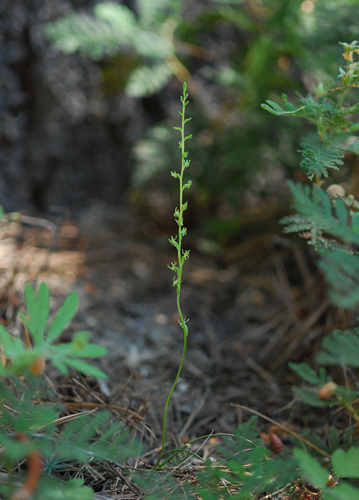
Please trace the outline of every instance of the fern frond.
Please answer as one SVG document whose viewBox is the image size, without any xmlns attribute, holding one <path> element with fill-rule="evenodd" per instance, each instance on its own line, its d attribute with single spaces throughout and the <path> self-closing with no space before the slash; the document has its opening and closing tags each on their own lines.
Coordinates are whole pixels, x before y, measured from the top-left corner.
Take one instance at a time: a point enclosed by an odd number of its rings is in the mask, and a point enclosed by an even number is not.
<svg viewBox="0 0 359 500">
<path fill-rule="evenodd" d="M 287 216 L 283 218 L 280 222 L 287 225 L 284 229 L 285 233 L 304 231 L 310 233 L 311 237 L 306 239 L 312 240 L 312 244 L 317 244 L 317 238 L 322 235 L 322 231 L 328 231 L 334 228 L 336 224 L 335 218 L 333 216 L 331 202 L 329 196 L 318 187 L 314 187 L 312 191 L 308 186 L 303 186 L 289 182 L 288 184 L 293 196 L 293 206 L 299 214 Z"/>
<path fill-rule="evenodd" d="M 313 230 L 315 226 L 312 220 L 308 217 L 297 214 L 287 216 L 283 217 L 280 221 L 280 223 L 286 225 L 284 229 L 284 233 L 303 232 L 308 232 Z"/>
<path fill-rule="evenodd" d="M 122 5 L 109 2 L 98 3 L 94 8 L 94 16 L 99 20 L 108 23 L 118 34 L 122 41 L 131 40 L 136 35 L 137 27 L 137 21 L 135 16 L 131 10 Z"/>
<path fill-rule="evenodd" d="M 284 109 L 277 103 L 271 100 L 265 100 L 265 104 L 261 104 L 261 107 L 272 114 L 279 116 L 303 116 L 305 108 L 305 106 L 302 106 L 296 109 L 287 99 L 287 96 L 283 93 L 282 98 L 286 109 Z"/>
<path fill-rule="evenodd" d="M 182 7 L 180 0 L 137 0 L 138 11 L 139 15 L 139 23 L 144 29 L 148 29 L 155 24 L 159 22 L 161 23 L 163 19 L 168 19 L 169 10 L 172 17 L 173 16 L 180 15 Z"/>
<path fill-rule="evenodd" d="M 280 222 L 287 225 L 283 232 L 288 233 L 298 231 L 311 233 L 305 236 L 310 243 L 314 244 L 321 251 L 330 249 L 345 250 L 350 253 L 352 252 L 346 245 L 350 244 L 359 245 L 359 214 L 348 210 L 343 200 L 339 198 L 332 199 L 328 194 L 319 187 L 315 186 L 311 189 L 307 186 L 303 186 L 289 182 L 288 184 L 293 195 L 293 206 L 299 214 L 284 217 Z M 328 239 L 329 235 L 336 238 L 338 241 Z"/>
<path fill-rule="evenodd" d="M 343 161 L 340 159 L 343 157 L 343 153 L 341 149 L 335 148 L 327 141 L 320 142 L 302 143 L 303 150 L 300 151 L 304 158 L 301 162 L 300 165 L 308 177 L 312 180 L 315 175 L 319 178 L 323 177 L 328 177 L 328 169 L 330 168 L 335 170 L 339 170 L 338 165 L 343 165 Z"/>
<path fill-rule="evenodd" d="M 217 447 L 218 452 L 225 458 L 219 466 L 208 464 L 205 470 L 198 474 L 199 494 L 201 498 L 213 500 L 220 498 L 227 500 L 234 498 L 243 500 L 252 498 L 253 492 L 259 493 L 273 491 L 280 486 L 286 485 L 298 477 L 295 462 L 285 451 L 269 459 L 270 453 L 263 445 L 262 439 L 258 435 L 256 428 L 257 417 L 253 417 L 246 423 L 239 426 L 234 432 L 233 438 L 224 437 L 225 445 Z"/>
<path fill-rule="evenodd" d="M 174 51 L 174 46 L 171 40 L 161 34 L 154 33 L 153 31 L 148 31 L 140 30 L 138 34 L 133 43 L 134 47 L 136 51 L 139 55 L 153 59 L 164 59 L 169 57 Z"/>
<path fill-rule="evenodd" d="M 113 56 L 121 52 L 121 45 L 132 46 L 140 56 L 156 59 L 167 58 L 174 50 L 173 43 L 165 33 L 161 33 L 161 29 L 143 29 L 130 9 L 122 5 L 109 2 L 105 2 L 97 5 L 94 9 L 94 16 L 83 14 L 74 14 L 60 19 L 48 25 L 44 30 L 56 48 L 66 53 L 72 53 L 78 51 L 94 60 L 98 60 L 104 57 Z"/>
<path fill-rule="evenodd" d="M 96 11 L 99 18 L 93 17 L 86 14 L 74 14 L 60 19 L 46 26 L 45 31 L 47 35 L 57 49 L 69 54 L 79 51 L 82 54 L 89 57 L 94 60 L 99 60 L 106 56 L 112 56 L 116 54 L 120 51 L 120 45 L 126 43 L 130 43 L 135 36 L 137 30 L 136 21 L 132 13 L 126 7 L 118 5 L 112 4 L 110 9 L 107 8 L 107 4 L 98 4 Z"/>
<path fill-rule="evenodd" d="M 168 65 L 164 63 L 151 66 L 140 66 L 133 71 L 130 76 L 125 89 L 128 94 L 135 97 L 142 97 L 153 94 L 162 88 L 169 80 L 172 74 L 172 72 Z"/>
<path fill-rule="evenodd" d="M 129 456 L 138 454 L 141 448 L 139 442 L 131 440 L 131 436 L 118 422 L 112 423 L 109 412 L 104 411 L 97 413 L 90 419 L 85 415 L 67 423 L 64 428 L 58 440 L 53 443 L 54 448 L 53 452 L 59 454 L 62 459 L 77 460 L 82 463 L 88 462 L 94 457 L 101 460 L 115 460 L 119 462 L 126 460 Z M 101 433 L 99 436 L 99 429 L 101 429 Z"/>
</svg>

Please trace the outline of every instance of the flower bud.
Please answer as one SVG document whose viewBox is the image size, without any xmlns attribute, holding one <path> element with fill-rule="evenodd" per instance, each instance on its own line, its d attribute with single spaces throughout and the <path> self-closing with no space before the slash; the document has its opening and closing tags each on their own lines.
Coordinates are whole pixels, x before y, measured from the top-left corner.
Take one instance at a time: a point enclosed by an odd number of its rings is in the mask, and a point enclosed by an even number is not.
<svg viewBox="0 0 359 500">
<path fill-rule="evenodd" d="M 338 385 L 333 382 L 331 381 L 332 382 L 328 382 L 321 387 L 318 393 L 320 399 L 326 399 L 334 394 Z"/>
</svg>

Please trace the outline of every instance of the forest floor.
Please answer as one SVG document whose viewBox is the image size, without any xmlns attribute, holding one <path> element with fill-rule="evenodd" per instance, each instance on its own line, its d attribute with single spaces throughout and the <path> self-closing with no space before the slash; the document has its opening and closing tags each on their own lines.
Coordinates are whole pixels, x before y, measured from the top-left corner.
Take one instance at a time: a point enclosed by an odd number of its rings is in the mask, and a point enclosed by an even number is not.
<svg viewBox="0 0 359 500">
<path fill-rule="evenodd" d="M 300 241 L 283 237 L 277 215 L 272 219 L 264 214 L 273 213 L 273 207 L 266 206 L 246 215 L 246 221 L 234 240 L 225 247 L 204 254 L 204 240 L 197 229 L 192 228 L 184 243 L 192 251 L 183 271 L 182 309 L 189 322 L 188 349 L 181 378 L 174 394 L 167 424 L 169 447 L 214 432 L 229 432 L 252 415 L 235 404 L 254 409 L 291 428 L 319 430 L 324 424 L 316 412 L 294 402 L 291 387 L 296 380 L 288 365 L 289 361 L 299 362 L 312 360 L 324 335 L 336 325 L 345 329 L 345 319 L 328 303 L 320 274 L 313 272 L 314 258 Z M 79 223 L 68 220 L 61 225 L 55 238 L 51 226 L 41 227 L 38 220 L 25 219 L 22 224 L 12 223 L 1 230 L 0 249 L 1 265 L 0 314 L 3 323 L 11 328 L 21 301 L 24 282 L 47 280 L 52 295 L 51 306 L 55 311 L 68 293 L 75 290 L 80 294 L 80 305 L 74 321 L 64 336 L 86 329 L 92 333 L 91 341 L 106 346 L 109 354 L 97 362 L 109 377 L 94 389 L 94 383 L 74 374 L 69 384 L 57 372 L 52 373 L 69 413 L 97 407 L 109 407 L 139 435 L 146 446 L 148 464 L 158 457 L 164 403 L 176 375 L 182 352 L 182 332 L 178 325 L 172 272 L 166 266 L 175 259 L 174 249 L 168 242 L 168 232 L 128 209 L 97 204 L 89 208 Z M 111 484 L 112 494 L 101 498 L 125 498 Z M 266 433 L 272 424 L 260 419 L 260 430 Z M 256 221 L 265 219 L 267 223 L 258 225 Z M 56 240 L 56 248 L 49 250 Z"/>
</svg>

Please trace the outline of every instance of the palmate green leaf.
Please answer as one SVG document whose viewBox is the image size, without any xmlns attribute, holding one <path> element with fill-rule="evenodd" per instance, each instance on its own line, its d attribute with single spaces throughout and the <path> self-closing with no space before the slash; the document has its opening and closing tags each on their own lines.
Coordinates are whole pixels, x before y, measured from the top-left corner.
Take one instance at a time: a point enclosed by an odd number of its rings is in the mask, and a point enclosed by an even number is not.
<svg viewBox="0 0 359 500">
<path fill-rule="evenodd" d="M 331 335 L 325 338 L 322 343 L 322 349 L 316 357 L 317 363 L 333 365 L 333 364 L 342 365 L 355 368 L 359 367 L 359 358 L 358 354 L 359 350 L 359 328 L 355 328 L 354 330 L 334 330 Z"/>
<path fill-rule="evenodd" d="M 23 375 L 26 370 L 31 366 L 31 364 L 37 360 L 42 358 L 43 354 L 43 348 L 33 348 L 31 349 L 25 349 L 21 352 L 17 352 L 12 358 L 11 364 L 8 368 L 8 374 L 12 374 Z"/>
<path fill-rule="evenodd" d="M 99 357 L 104 356 L 108 353 L 108 349 L 102 346 L 95 344 L 90 344 L 88 341 L 90 337 L 90 333 L 87 331 L 78 331 L 74 336 L 71 343 L 73 347 L 73 354 L 79 357 Z"/>
<path fill-rule="evenodd" d="M 21 340 L 8 332 L 4 326 L 0 322 L 0 345 L 6 357 L 11 359 L 23 353 L 24 349 L 24 346 Z"/>
<path fill-rule="evenodd" d="M 46 353 L 48 357 L 52 361 L 53 365 L 63 374 L 67 374 L 69 366 L 76 369 L 84 374 L 99 378 L 107 378 L 107 375 L 103 371 L 80 359 L 75 358 L 92 358 L 106 355 L 108 351 L 105 347 L 94 344 L 89 344 L 88 341 L 90 333 L 86 331 L 80 331 L 75 334 L 71 342 L 52 346 L 50 351 Z"/>
<path fill-rule="evenodd" d="M 65 363 L 69 366 L 73 368 L 86 375 L 91 376 L 97 378 L 106 379 L 107 377 L 106 373 L 101 370 L 98 368 L 82 360 L 78 359 L 68 358 L 66 358 L 62 361 Z"/>
<path fill-rule="evenodd" d="M 64 362 L 62 358 L 59 359 L 59 358 L 53 356 L 49 356 L 50 360 L 51 358 L 52 363 L 56 369 L 57 368 L 60 372 L 60 373 L 64 375 L 68 374 L 68 369 L 65 362 Z"/>
<path fill-rule="evenodd" d="M 74 292 L 67 296 L 63 304 L 58 311 L 51 324 L 47 332 L 46 336 L 49 341 L 53 341 L 62 333 L 65 328 L 71 321 L 76 311 L 78 305 L 79 299 L 78 294 Z"/>
<path fill-rule="evenodd" d="M 33 336 L 35 344 L 36 345 L 42 344 L 45 329 L 49 315 L 49 289 L 45 283 L 41 283 L 36 294 L 36 293 L 31 285 L 27 283 L 25 286 L 25 303 L 27 311 L 27 315 L 21 315 L 23 322 Z"/>
<path fill-rule="evenodd" d="M 346 453 L 343 449 L 338 449 L 332 454 L 331 461 L 334 468 L 335 472 L 338 477 L 349 478 L 359 478 L 359 448 L 351 447 Z"/>
<path fill-rule="evenodd" d="M 71 342 L 65 343 L 52 346 L 52 351 L 62 356 L 67 355 L 79 357 L 100 357 L 106 355 L 108 351 L 105 347 L 96 344 L 92 344 L 88 343 L 90 335 L 89 331 L 78 331 L 74 336 Z"/>
</svg>

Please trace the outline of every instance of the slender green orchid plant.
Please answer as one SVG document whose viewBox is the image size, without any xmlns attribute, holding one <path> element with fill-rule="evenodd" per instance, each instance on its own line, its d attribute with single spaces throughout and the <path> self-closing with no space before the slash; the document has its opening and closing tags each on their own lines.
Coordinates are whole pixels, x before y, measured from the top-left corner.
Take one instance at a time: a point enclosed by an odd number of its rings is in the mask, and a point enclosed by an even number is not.
<svg viewBox="0 0 359 500">
<path fill-rule="evenodd" d="M 188 320 L 184 317 L 181 309 L 180 300 L 183 267 L 184 263 L 189 257 L 189 251 L 182 249 L 182 238 L 187 234 L 187 229 L 184 225 L 183 218 L 184 212 L 187 208 L 187 202 L 183 202 L 183 197 L 184 191 L 192 185 L 191 180 L 184 184 L 184 176 L 185 170 L 190 166 L 190 160 L 187 159 L 188 153 L 185 147 L 185 142 L 193 136 L 185 134 L 185 124 L 192 118 L 186 118 L 185 113 L 188 102 L 187 84 L 183 83 L 183 93 L 181 97 L 182 109 L 179 113 L 181 117 L 181 127 L 173 127 L 180 132 L 181 136 L 179 143 L 179 147 L 181 151 L 181 168 L 180 172 L 172 171 L 171 176 L 179 180 L 179 208 L 175 208 L 174 217 L 178 226 L 178 235 L 170 237 L 169 241 L 177 249 L 177 262 L 173 262 L 168 266 L 175 274 L 173 281 L 173 286 L 176 287 L 177 303 L 177 307 L 179 318 L 179 323 L 183 331 L 184 339 L 182 357 L 175 380 L 170 391 L 165 405 L 164 414 L 162 436 L 162 446 L 160 456 L 154 468 L 159 468 L 161 460 L 164 454 L 167 414 L 172 395 L 176 387 L 183 367 L 187 345 L 188 328 L 186 324 Z"/>
</svg>

